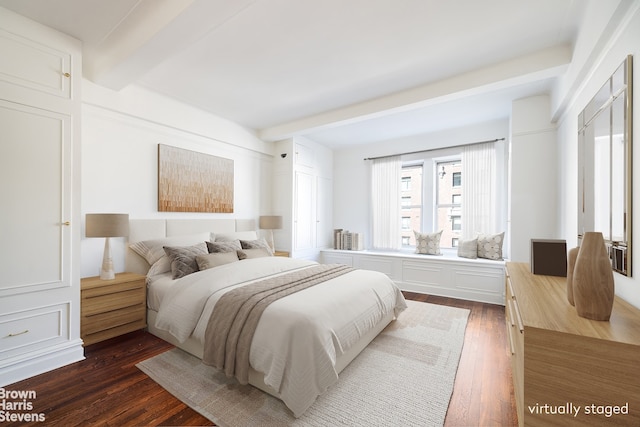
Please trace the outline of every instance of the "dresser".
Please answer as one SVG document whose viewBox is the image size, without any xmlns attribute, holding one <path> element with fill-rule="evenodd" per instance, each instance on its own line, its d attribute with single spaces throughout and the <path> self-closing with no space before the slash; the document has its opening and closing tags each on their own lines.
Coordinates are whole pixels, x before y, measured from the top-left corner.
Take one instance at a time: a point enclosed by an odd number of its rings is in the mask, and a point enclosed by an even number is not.
<svg viewBox="0 0 640 427">
<path fill-rule="evenodd" d="M 144 275 L 133 273 L 117 273 L 114 280 L 102 280 L 98 277 L 82 278 L 81 283 L 81 336 L 85 345 L 89 345 L 101 341 L 146 327 L 146 284 Z"/>
<path fill-rule="evenodd" d="M 604 322 L 586 319 L 578 316 L 574 307 L 569 304 L 566 295 L 566 278 L 531 274 L 529 264 L 508 262 L 506 266 L 505 311 L 510 350 L 512 355 L 512 370 L 519 426 L 601 426 L 605 425 L 628 426 L 640 426 L 640 310 L 616 297 L 610 321 Z"/>
</svg>

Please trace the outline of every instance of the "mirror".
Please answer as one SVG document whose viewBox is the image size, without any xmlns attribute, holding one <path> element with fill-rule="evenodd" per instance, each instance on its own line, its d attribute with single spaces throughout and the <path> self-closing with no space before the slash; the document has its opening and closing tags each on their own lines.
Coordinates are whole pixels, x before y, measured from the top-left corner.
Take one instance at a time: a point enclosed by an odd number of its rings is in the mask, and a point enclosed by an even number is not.
<svg viewBox="0 0 640 427">
<path fill-rule="evenodd" d="M 632 57 L 630 54 L 578 116 L 578 162 L 579 193 L 578 240 L 581 240 L 583 233 L 589 231 L 602 232 L 611 260 L 613 270 L 631 277 L 631 224 L 632 106 Z"/>
</svg>

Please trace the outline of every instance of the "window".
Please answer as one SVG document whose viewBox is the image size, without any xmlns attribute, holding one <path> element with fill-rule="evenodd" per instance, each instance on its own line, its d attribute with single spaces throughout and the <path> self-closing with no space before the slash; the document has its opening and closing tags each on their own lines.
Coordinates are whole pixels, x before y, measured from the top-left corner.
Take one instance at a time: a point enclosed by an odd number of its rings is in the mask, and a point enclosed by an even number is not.
<svg viewBox="0 0 640 427">
<path fill-rule="evenodd" d="M 415 245 L 415 238 L 413 230 L 420 231 L 422 228 L 421 223 L 423 215 L 423 164 L 403 165 L 401 179 L 401 204 L 402 226 L 401 234 L 403 246 L 411 246 Z"/>
<path fill-rule="evenodd" d="M 459 215 L 455 216 L 453 216 L 452 214 L 451 219 L 452 230 L 457 231 L 461 231 L 462 227 L 461 226 L 461 218 Z"/>
<path fill-rule="evenodd" d="M 423 228 L 435 232 L 443 229 L 441 240 L 441 248 L 456 247 L 459 239 L 462 227 L 462 218 L 460 208 L 462 188 L 461 163 L 459 159 L 442 162 L 435 162 L 433 169 L 433 176 L 425 181 L 435 183 L 434 199 L 423 200 L 424 172 L 425 168 L 423 164 L 405 164 L 402 169 L 401 182 L 401 228 L 402 245 L 406 247 L 416 246 L 414 230 L 425 232 Z M 427 219 L 423 216 L 423 212 L 431 212 Z M 433 224 L 423 224 L 423 220 L 429 221 L 433 220 Z"/>
<path fill-rule="evenodd" d="M 453 172 L 452 175 L 452 186 L 455 187 L 460 187 L 461 185 L 461 172 Z"/>
<path fill-rule="evenodd" d="M 507 226 L 502 219 L 508 217 L 505 209 L 506 171 L 500 170 L 506 163 L 506 150 L 504 145 L 497 147 L 492 143 L 467 145 L 459 151 L 450 149 L 408 153 L 402 156 L 400 178 L 395 178 L 396 184 L 393 189 L 401 189 L 399 196 L 394 196 L 395 203 L 394 208 L 400 208 L 400 213 L 394 213 L 393 218 L 378 226 L 382 228 L 392 222 L 395 236 L 400 232 L 400 239 L 393 237 L 397 244 L 408 249 L 415 246 L 414 230 L 423 233 L 433 233 L 442 230 L 440 245 L 443 249 L 456 247 L 470 230 L 477 231 L 503 229 Z M 482 184 L 480 189 L 471 192 L 469 183 Z M 491 199 L 486 201 L 484 186 L 491 192 Z M 402 180 L 399 187 L 397 179 Z"/>
<path fill-rule="evenodd" d="M 402 217 L 402 229 L 405 230 L 410 230 L 411 228 L 411 218 L 409 217 Z"/>
<path fill-rule="evenodd" d="M 435 169 L 437 172 L 434 177 L 436 190 L 435 217 L 435 230 L 442 230 L 441 243 L 441 247 L 456 247 L 461 234 L 462 226 L 461 205 L 460 205 L 463 193 L 462 181 L 461 164 L 460 160 L 441 162 L 436 163 Z"/>
<path fill-rule="evenodd" d="M 404 191 L 409 191 L 411 187 L 411 177 L 409 176 L 405 176 L 403 175 L 401 183 L 401 190 Z"/>
</svg>

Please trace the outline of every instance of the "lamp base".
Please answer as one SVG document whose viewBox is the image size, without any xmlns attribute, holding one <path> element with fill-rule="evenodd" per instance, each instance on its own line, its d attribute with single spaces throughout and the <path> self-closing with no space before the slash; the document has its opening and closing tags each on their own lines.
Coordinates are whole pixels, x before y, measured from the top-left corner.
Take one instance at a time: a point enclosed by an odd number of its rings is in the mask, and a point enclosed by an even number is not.
<svg viewBox="0 0 640 427">
<path fill-rule="evenodd" d="M 112 260 L 110 251 L 109 236 L 105 240 L 105 244 L 102 264 L 100 274 L 100 280 L 111 280 L 115 279 L 115 274 Z"/>
<path fill-rule="evenodd" d="M 100 275 L 100 279 L 103 280 L 111 280 L 115 279 L 115 272 L 112 270 L 114 269 L 108 270 L 101 269 Z"/>
</svg>

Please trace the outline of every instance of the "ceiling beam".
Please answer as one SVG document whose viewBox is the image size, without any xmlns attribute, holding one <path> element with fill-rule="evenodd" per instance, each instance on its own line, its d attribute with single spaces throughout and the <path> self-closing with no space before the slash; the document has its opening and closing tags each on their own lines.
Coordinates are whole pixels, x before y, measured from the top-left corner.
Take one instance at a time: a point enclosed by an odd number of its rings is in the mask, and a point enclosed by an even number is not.
<svg viewBox="0 0 640 427">
<path fill-rule="evenodd" d="M 572 57 L 572 48 L 567 44 L 563 44 L 459 75 L 367 101 L 260 130 L 257 136 L 266 141 L 275 141 L 288 138 L 298 134 L 318 131 L 400 112 L 424 107 L 469 96 L 542 80 L 561 75 L 569 65 Z"/>
<path fill-rule="evenodd" d="M 185 50 L 191 45 L 229 20 L 257 0 L 141 0 L 132 10 L 109 34 L 100 44 L 93 46 L 85 46 L 83 62 L 83 74 L 93 82 L 114 90 L 119 90 L 140 79 L 143 75 L 166 59 Z M 174 78 L 182 78 L 178 75 Z"/>
</svg>

